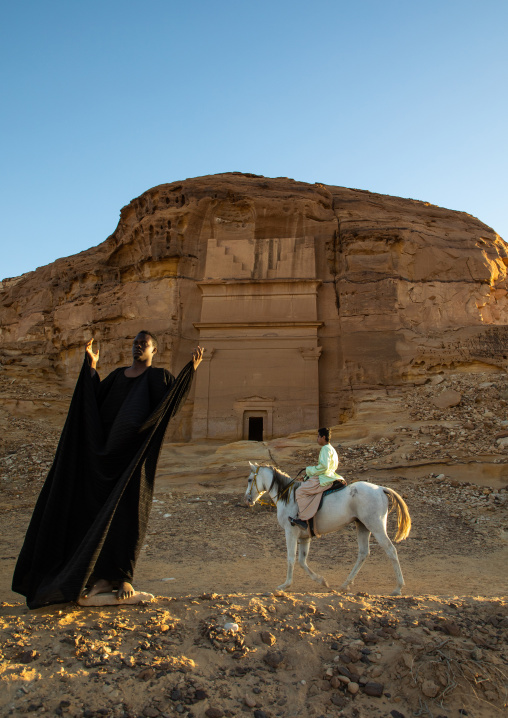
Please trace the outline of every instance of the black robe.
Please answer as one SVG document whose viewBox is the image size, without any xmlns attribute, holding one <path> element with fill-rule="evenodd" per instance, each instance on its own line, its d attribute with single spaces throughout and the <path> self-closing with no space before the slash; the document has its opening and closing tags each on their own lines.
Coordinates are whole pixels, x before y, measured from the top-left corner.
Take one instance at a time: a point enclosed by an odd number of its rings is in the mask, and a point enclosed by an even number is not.
<svg viewBox="0 0 508 718">
<path fill-rule="evenodd" d="M 52 466 L 35 507 L 13 577 L 12 590 L 26 596 L 29 608 L 77 600 L 91 577 L 130 581 L 145 535 L 152 502 L 155 472 L 160 449 L 168 423 L 186 399 L 194 374 L 192 361 L 184 367 L 176 379 L 166 370 L 150 367 L 137 378 L 124 377 L 125 368 L 115 370 L 101 383 L 96 373 L 92 378 L 88 362 L 85 358 Z"/>
</svg>

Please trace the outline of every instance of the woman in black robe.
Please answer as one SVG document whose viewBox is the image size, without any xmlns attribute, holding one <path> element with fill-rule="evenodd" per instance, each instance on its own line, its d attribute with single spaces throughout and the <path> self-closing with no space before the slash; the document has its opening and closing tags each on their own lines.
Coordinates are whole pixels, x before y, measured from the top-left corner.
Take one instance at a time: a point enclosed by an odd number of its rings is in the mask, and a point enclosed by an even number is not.
<svg viewBox="0 0 508 718">
<path fill-rule="evenodd" d="M 152 359 L 157 350 L 157 340 L 151 332 L 141 331 L 133 341 L 133 365 L 115 370 L 101 382 L 95 368 L 100 354 L 92 351 L 92 340 L 87 344 L 85 358 L 53 463 L 36 505 L 14 573 L 13 590 L 26 596 L 30 608 L 76 600 L 84 593 L 88 595 L 116 590 L 118 598 L 127 598 L 135 592 L 131 584 L 135 564 L 145 536 L 152 500 L 156 466 L 166 427 L 187 397 L 195 371 L 201 362 L 203 351 L 199 346 L 176 379 L 166 370 L 152 367 Z"/>
</svg>

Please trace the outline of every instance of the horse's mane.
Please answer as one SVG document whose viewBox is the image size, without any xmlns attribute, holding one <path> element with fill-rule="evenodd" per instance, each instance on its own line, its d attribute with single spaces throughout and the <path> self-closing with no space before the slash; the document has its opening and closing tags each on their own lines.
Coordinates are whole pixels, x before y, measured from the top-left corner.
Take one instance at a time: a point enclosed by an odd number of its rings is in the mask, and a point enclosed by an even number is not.
<svg viewBox="0 0 508 718">
<path fill-rule="evenodd" d="M 289 475 L 273 466 L 270 465 L 266 467 L 272 470 L 273 476 L 272 482 L 269 491 L 276 486 L 277 490 L 277 498 L 287 504 L 293 491 L 300 486 L 301 481 L 293 481 Z M 286 491 L 285 490 L 292 481 L 291 489 Z"/>
</svg>

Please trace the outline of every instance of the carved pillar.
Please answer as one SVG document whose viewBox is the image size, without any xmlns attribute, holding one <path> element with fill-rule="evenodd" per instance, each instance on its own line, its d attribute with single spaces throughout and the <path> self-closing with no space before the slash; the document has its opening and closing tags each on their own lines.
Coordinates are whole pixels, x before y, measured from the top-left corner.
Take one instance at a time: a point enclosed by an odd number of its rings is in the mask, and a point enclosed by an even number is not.
<svg viewBox="0 0 508 718">
<path fill-rule="evenodd" d="M 192 430 L 192 439 L 196 439 L 207 438 L 208 434 L 209 393 L 210 383 L 211 361 L 216 350 L 207 346 L 201 365 L 196 373 L 195 382 L 196 382 L 194 400 Z"/>
<path fill-rule="evenodd" d="M 305 397 L 302 408 L 303 416 L 303 425 L 310 428 L 314 426 L 318 428 L 319 422 L 319 385 L 318 362 L 323 348 L 318 346 L 316 347 L 300 347 L 300 351 L 304 364 L 304 393 Z"/>
</svg>

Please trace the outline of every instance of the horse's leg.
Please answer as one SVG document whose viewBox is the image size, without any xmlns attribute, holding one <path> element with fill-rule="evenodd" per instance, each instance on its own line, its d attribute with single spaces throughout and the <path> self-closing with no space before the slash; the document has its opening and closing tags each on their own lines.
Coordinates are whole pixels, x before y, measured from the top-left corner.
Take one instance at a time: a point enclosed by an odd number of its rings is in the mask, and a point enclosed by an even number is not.
<svg viewBox="0 0 508 718">
<path fill-rule="evenodd" d="M 372 531 L 372 533 L 380 546 L 381 546 L 391 561 L 395 573 L 397 584 L 395 589 L 390 595 L 400 595 L 404 582 L 396 548 L 393 545 L 386 532 L 386 528 L 383 524 L 378 530 Z"/>
<path fill-rule="evenodd" d="M 370 533 L 369 529 L 367 529 L 363 523 L 358 520 L 356 521 L 358 548 L 358 554 L 356 563 L 346 580 L 341 586 L 340 590 L 346 590 L 349 585 L 353 582 L 355 577 L 369 555 L 370 551 L 369 545 Z"/>
<path fill-rule="evenodd" d="M 300 565 L 307 573 L 313 580 L 328 588 L 328 584 L 324 577 L 320 576 L 313 572 L 307 564 L 307 557 L 309 552 L 311 540 L 310 537 L 306 538 L 299 539 L 298 544 L 298 560 Z"/>
<path fill-rule="evenodd" d="M 287 550 L 287 574 L 285 582 L 282 585 L 278 586 L 278 590 L 285 590 L 292 584 L 294 568 L 296 558 L 297 538 L 299 530 L 294 527 L 288 526 L 285 530 Z"/>
</svg>

